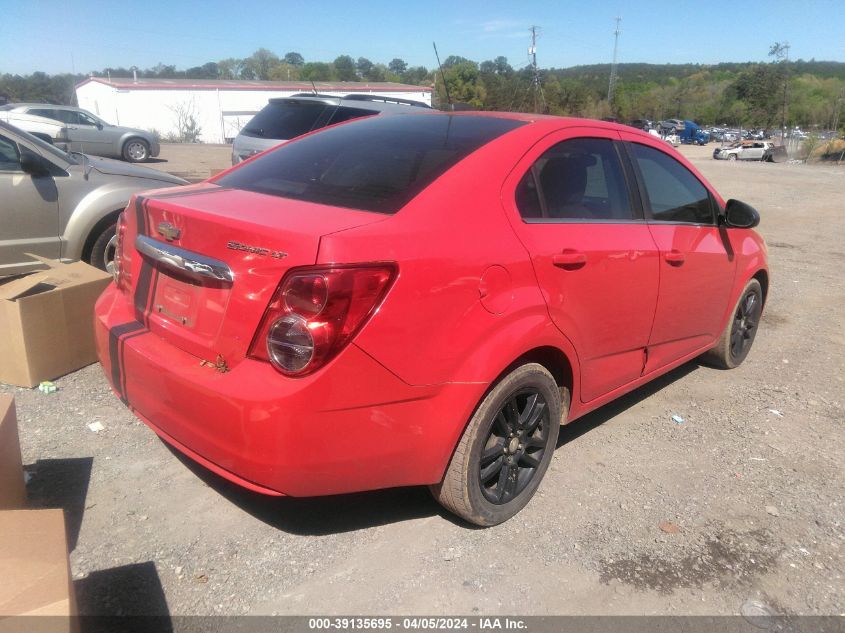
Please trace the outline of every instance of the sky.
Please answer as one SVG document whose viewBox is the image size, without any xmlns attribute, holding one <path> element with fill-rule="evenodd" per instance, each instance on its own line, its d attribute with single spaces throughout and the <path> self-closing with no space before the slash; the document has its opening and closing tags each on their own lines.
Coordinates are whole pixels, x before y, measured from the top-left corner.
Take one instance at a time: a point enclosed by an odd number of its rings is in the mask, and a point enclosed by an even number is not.
<svg viewBox="0 0 845 633">
<path fill-rule="evenodd" d="M 291 50 L 301 53 L 306 61 L 331 61 L 342 53 L 385 63 L 398 56 L 413 66 L 435 67 L 432 40 L 442 56 L 459 55 L 479 62 L 502 55 L 516 68 L 528 64 L 529 26 L 538 25 L 537 60 L 540 67 L 563 67 L 612 61 L 615 17 L 622 17 L 618 48 L 618 62 L 675 63 L 709 63 L 766 60 L 771 43 L 789 41 L 791 58 L 845 61 L 845 0 L 749 0 L 601 1 L 533 0 L 490 1 L 312 0 L 256 0 L 191 2 L 183 0 L 82 0 L 75 2 L 52 0 L 0 0 L 0 73 L 27 74 L 35 71 L 84 73 L 109 67 L 151 67 L 160 62 L 182 69 L 230 57 L 245 58 L 261 46 L 282 56 Z"/>
</svg>

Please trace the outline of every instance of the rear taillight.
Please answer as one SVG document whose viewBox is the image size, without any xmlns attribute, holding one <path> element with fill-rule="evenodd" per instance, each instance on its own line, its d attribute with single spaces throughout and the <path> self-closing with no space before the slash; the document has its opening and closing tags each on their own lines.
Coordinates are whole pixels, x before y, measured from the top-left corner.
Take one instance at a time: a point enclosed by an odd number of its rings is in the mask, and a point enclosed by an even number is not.
<svg viewBox="0 0 845 633">
<path fill-rule="evenodd" d="M 378 308 L 396 275 L 396 266 L 390 262 L 372 264 L 299 268 L 289 272 L 282 281 L 265 313 L 251 346 L 250 356 L 271 362 L 279 371 L 290 376 L 302 376 L 316 371 L 343 349 Z"/>
<path fill-rule="evenodd" d="M 118 290 L 124 291 L 128 291 L 131 285 L 127 263 L 124 257 L 124 241 L 126 229 L 126 225 L 123 212 L 118 217 L 115 229 L 115 248 L 112 265 L 112 274 Z"/>
</svg>

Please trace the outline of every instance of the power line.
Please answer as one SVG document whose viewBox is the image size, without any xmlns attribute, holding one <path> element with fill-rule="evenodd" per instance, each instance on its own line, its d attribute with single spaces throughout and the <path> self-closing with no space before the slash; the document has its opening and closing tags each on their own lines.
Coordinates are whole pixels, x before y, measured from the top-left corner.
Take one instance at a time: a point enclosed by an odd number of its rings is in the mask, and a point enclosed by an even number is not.
<svg viewBox="0 0 845 633">
<path fill-rule="evenodd" d="M 614 43 L 613 56 L 609 81 L 608 92 L 608 103 L 612 105 L 612 102 L 617 81 L 617 63 L 618 39 L 621 32 L 620 28 L 621 18 L 617 16 L 615 19 L 616 23 L 616 27 L 614 31 Z"/>
</svg>

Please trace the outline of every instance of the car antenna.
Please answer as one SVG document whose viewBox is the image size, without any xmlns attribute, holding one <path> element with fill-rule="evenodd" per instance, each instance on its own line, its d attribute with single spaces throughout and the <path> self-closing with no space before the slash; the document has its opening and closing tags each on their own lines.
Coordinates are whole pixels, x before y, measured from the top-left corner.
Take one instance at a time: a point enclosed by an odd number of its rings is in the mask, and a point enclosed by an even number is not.
<svg viewBox="0 0 845 633">
<path fill-rule="evenodd" d="M 443 83 L 446 94 L 447 100 L 449 107 L 449 111 L 454 109 L 450 95 L 447 83 L 443 71 L 438 52 L 436 47 L 436 43 L 432 42 L 435 54 Z"/>
<path fill-rule="evenodd" d="M 316 95 L 318 94 L 315 84 L 313 80 L 310 80 L 310 82 L 312 86 L 313 93 Z"/>
<path fill-rule="evenodd" d="M 92 167 L 91 162 L 88 156 L 84 152 L 84 144 L 81 144 L 79 153 L 83 158 L 83 176 L 85 181 L 89 180 L 89 175 Z"/>
</svg>

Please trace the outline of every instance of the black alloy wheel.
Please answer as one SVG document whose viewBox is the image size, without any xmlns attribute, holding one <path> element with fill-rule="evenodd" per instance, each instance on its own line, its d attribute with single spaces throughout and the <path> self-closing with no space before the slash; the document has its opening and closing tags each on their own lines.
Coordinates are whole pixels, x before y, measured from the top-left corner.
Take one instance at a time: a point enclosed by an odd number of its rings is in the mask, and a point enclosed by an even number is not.
<svg viewBox="0 0 845 633">
<path fill-rule="evenodd" d="M 740 365 L 745 359 L 749 353 L 758 330 L 763 308 L 764 298 L 761 283 L 753 277 L 747 283 L 737 302 L 731 317 L 728 321 L 716 345 L 702 356 L 703 361 L 720 368 L 732 369 Z"/>
<path fill-rule="evenodd" d="M 537 363 L 529 362 L 515 368 L 498 380 L 478 405 L 456 447 L 441 481 L 429 487 L 436 500 L 452 512 L 474 524 L 487 527 L 499 524 L 511 518 L 526 506 L 538 488 L 553 457 L 561 420 L 566 420 L 569 400 L 569 388 L 558 384 L 547 368 Z"/>
<path fill-rule="evenodd" d="M 762 297 L 757 289 L 749 288 L 744 294 L 737 307 L 733 320 L 730 338 L 730 352 L 732 360 L 738 364 L 746 357 L 754 340 L 762 311 Z"/>
<path fill-rule="evenodd" d="M 540 392 L 535 389 L 525 389 L 511 396 L 496 414 L 479 461 L 479 484 L 483 495 L 489 502 L 499 505 L 507 503 L 519 495 L 528 485 L 542 462 L 549 435 L 548 405 Z"/>
</svg>

